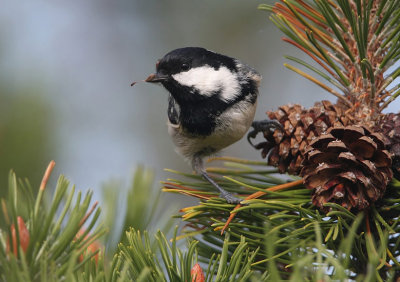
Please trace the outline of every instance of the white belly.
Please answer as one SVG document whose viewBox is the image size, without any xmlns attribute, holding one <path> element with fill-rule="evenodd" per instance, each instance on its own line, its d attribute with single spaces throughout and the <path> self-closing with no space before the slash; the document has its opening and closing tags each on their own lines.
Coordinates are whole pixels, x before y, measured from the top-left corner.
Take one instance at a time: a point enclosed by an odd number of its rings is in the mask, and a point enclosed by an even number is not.
<svg viewBox="0 0 400 282">
<path fill-rule="evenodd" d="M 211 135 L 204 137 L 194 136 L 186 132 L 179 126 L 168 123 L 168 131 L 176 147 L 176 151 L 190 161 L 195 154 L 206 156 L 211 155 L 236 142 L 242 138 L 248 130 L 254 118 L 256 106 L 256 104 L 251 104 L 246 101 L 242 101 L 233 106 L 228 110 L 219 116 L 217 120 L 217 124 L 215 130 Z"/>
</svg>

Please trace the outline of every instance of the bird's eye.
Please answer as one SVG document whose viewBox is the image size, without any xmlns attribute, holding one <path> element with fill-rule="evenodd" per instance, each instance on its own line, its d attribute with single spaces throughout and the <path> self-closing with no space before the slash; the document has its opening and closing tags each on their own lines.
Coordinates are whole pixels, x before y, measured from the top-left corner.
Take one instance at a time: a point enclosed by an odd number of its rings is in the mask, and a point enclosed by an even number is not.
<svg viewBox="0 0 400 282">
<path fill-rule="evenodd" d="M 189 70 L 189 65 L 185 63 L 184 62 L 181 66 L 181 68 L 184 72 L 185 71 Z"/>
</svg>

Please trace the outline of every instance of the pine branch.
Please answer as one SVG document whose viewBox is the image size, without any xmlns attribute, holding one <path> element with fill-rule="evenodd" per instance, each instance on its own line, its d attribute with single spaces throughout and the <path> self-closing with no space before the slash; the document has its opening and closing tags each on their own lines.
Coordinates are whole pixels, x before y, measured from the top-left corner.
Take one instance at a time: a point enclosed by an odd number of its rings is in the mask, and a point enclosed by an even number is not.
<svg viewBox="0 0 400 282">
<path fill-rule="evenodd" d="M 42 221 L 35 217 L 35 206 L 38 196 L 19 197 L 29 189 L 23 181 L 18 181 L 14 174 L 10 174 L 10 199 L 2 200 L 3 218 L 7 223 L 6 229 L 0 229 L 0 279 L 8 281 L 35 280 L 58 280 L 62 278 L 79 281 L 124 281 L 131 279 L 138 281 L 189 281 L 196 275 L 204 275 L 204 281 L 228 281 L 252 279 L 258 281 L 289 279 L 295 280 L 317 277 L 337 279 L 353 278 L 353 274 L 369 275 L 374 279 L 384 279 L 392 277 L 399 268 L 400 255 L 398 246 L 400 182 L 394 182 L 387 192 L 389 196 L 381 200 L 369 214 L 361 213 L 357 216 L 340 206 L 328 203 L 332 210 L 324 216 L 310 202 L 310 191 L 301 186 L 288 186 L 274 176 L 275 171 L 267 169 L 260 163 L 229 158 L 225 167 L 210 169 L 215 173 L 227 174 L 221 180 L 227 183 L 231 191 L 243 190 L 243 184 L 247 187 L 244 194 L 253 195 L 246 205 L 234 210 L 236 214 L 223 240 L 219 232 L 233 207 L 217 197 L 211 197 L 213 188 L 201 180 L 191 188 L 194 194 L 208 193 L 210 199 L 196 207 L 182 209 L 187 223 L 184 234 L 178 237 L 176 230 L 171 243 L 161 231 L 157 233 L 153 241 L 146 231 L 141 232 L 132 230 L 126 233 L 126 240 L 121 244 L 109 267 L 100 246 L 92 247 L 104 233 L 104 228 L 95 226 L 99 216 L 98 203 L 90 204 L 90 191 L 83 198 L 62 176 L 58 181 L 51 204 L 47 208 L 42 204 L 36 210 Z M 189 240 L 187 251 L 180 251 L 179 238 L 197 236 L 199 240 Z M 19 213 L 20 205 L 28 206 L 29 217 L 25 222 Z M 186 192 L 185 181 L 180 181 L 181 191 Z M 288 189 L 280 189 L 273 183 L 280 183 Z M 186 175 L 192 178 L 198 178 L 192 175 Z M 202 266 L 196 265 L 197 260 Z M 43 188 L 43 193 L 49 190 Z"/>
<path fill-rule="evenodd" d="M 224 171 L 224 178 L 216 177 L 221 185 L 231 192 L 240 191 L 241 196 L 247 195 L 250 199 L 253 193 L 264 194 L 259 198 L 246 200 L 243 206 L 236 208 L 216 196 L 212 187 L 195 176 L 179 173 L 180 176 L 198 179 L 195 183 L 183 180 L 174 180 L 165 184 L 164 191 L 186 194 L 202 199 L 198 205 L 181 209 L 181 216 L 186 225 L 179 239 L 195 237 L 198 241 L 199 257 L 206 258 L 208 254 L 222 251 L 222 242 L 220 232 L 231 215 L 235 215 L 229 225 L 228 232 L 232 240 L 238 242 L 244 237 L 250 251 L 257 251 L 256 261 L 252 266 L 256 269 L 265 270 L 265 264 L 271 260 L 271 254 L 264 247 L 264 238 L 276 237 L 274 244 L 274 262 L 280 270 L 279 274 L 286 278 L 289 270 L 295 272 L 294 253 L 300 253 L 307 247 L 308 259 L 315 263 L 318 255 L 314 248 L 323 249 L 323 258 L 330 267 L 340 268 L 341 274 L 335 273 L 332 277 L 344 277 L 347 268 L 358 275 L 369 273 L 368 264 L 379 266 L 376 277 L 389 277 L 400 266 L 396 263 L 400 258 L 397 239 L 400 233 L 400 228 L 397 223 L 400 219 L 398 205 L 400 197 L 400 182 L 394 180 L 383 198 L 377 202 L 370 213 L 350 211 L 335 203 L 327 203 L 326 207 L 331 211 L 324 215 L 311 203 L 310 190 L 300 185 L 274 191 L 275 186 L 272 182 L 283 184 L 283 180 L 278 181 L 273 174 L 264 172 L 249 162 L 239 161 L 236 163 L 226 162 L 225 167 L 209 169 L 215 172 Z M 346 258 L 340 256 L 344 252 L 350 255 Z M 267 231 L 263 227 L 267 222 L 269 227 Z M 230 247 L 229 252 L 231 255 L 235 248 Z M 319 242 L 318 248 L 312 242 Z"/>
<path fill-rule="evenodd" d="M 342 92 L 342 95 L 315 77 L 287 64 L 285 66 L 320 86 L 344 102 L 352 112 L 370 112 L 370 114 L 379 113 L 398 97 L 398 92 L 394 93 L 387 88 L 400 74 L 400 66 L 394 65 L 400 59 L 400 26 L 398 22 L 400 15 L 400 1 L 346 1 L 338 0 L 334 1 L 320 0 L 309 1 L 297 0 L 283 0 L 284 5 L 278 2 L 273 6 L 262 4 L 258 8 L 271 12 L 271 19 L 286 36 L 283 40 L 292 44 L 309 56 L 316 63 L 317 68 L 301 60 L 290 57 L 290 59 L 304 66 L 324 79 Z M 317 67 L 322 67 L 321 71 Z"/>
</svg>

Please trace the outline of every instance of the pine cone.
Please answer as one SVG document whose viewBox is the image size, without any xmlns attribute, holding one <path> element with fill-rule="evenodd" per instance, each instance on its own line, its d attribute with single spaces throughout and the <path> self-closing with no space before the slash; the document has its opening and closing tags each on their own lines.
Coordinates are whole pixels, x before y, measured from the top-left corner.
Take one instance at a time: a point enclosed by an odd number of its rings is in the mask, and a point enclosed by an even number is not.
<svg viewBox="0 0 400 282">
<path fill-rule="evenodd" d="M 362 210 L 368 207 L 377 200 L 383 196 L 387 185 L 392 180 L 392 172 L 391 168 L 392 162 L 390 153 L 385 149 L 384 136 L 380 133 L 373 132 L 362 126 L 349 126 L 345 127 L 334 127 L 329 129 L 327 133 L 322 135 L 311 142 L 305 154 L 304 166 L 301 172 L 301 176 L 303 176 L 306 187 L 314 190 L 312 198 L 313 204 L 326 211 L 323 205 L 328 202 L 334 202 L 348 209 L 356 208 L 354 209 Z"/>
<path fill-rule="evenodd" d="M 385 144 L 387 149 L 392 155 L 392 166 L 394 177 L 400 180 L 400 113 L 396 114 L 392 113 L 388 113 L 390 114 L 383 115 L 378 125 L 374 129 L 375 131 L 380 132 L 387 138 Z"/>
<path fill-rule="evenodd" d="M 286 172 L 296 175 L 300 173 L 301 168 L 301 164 L 304 158 L 305 149 L 310 142 L 317 137 L 326 132 L 329 127 L 340 125 L 347 125 L 349 121 L 344 112 L 344 106 L 337 105 L 333 105 L 328 101 L 317 102 L 311 109 L 305 109 L 298 104 L 281 106 L 277 111 L 267 113 L 270 119 L 278 120 L 284 126 L 284 132 L 278 129 L 273 132 L 264 132 L 264 136 L 267 141 L 256 145 L 256 149 L 262 149 L 262 154 L 263 158 L 267 157 L 268 163 L 279 168 L 280 173 Z"/>
</svg>

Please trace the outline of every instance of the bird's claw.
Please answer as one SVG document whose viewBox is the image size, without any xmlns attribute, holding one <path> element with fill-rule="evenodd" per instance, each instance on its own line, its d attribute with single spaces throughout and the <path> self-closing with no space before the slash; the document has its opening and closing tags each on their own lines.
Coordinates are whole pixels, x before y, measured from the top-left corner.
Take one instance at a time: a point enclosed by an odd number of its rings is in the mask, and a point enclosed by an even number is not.
<svg viewBox="0 0 400 282">
<path fill-rule="evenodd" d="M 243 200 L 232 195 L 232 194 L 228 192 L 226 193 L 220 193 L 220 197 L 226 200 L 228 202 L 226 203 L 233 204 L 240 204 Z"/>
<path fill-rule="evenodd" d="M 260 131 L 254 130 L 250 131 L 247 135 L 247 139 L 251 146 L 255 148 L 255 145 L 253 144 L 251 139 L 255 139 L 255 138 L 259 132 Z"/>
<path fill-rule="evenodd" d="M 282 131 L 284 131 L 284 129 L 282 125 L 279 121 L 275 120 L 270 120 L 266 119 L 266 120 L 257 121 L 253 121 L 252 125 L 253 129 L 253 130 L 248 133 L 247 138 L 248 141 L 252 147 L 256 148 L 257 147 L 253 144 L 251 139 L 255 139 L 255 138 L 259 132 L 267 132 L 271 133 L 278 129 Z"/>
</svg>

